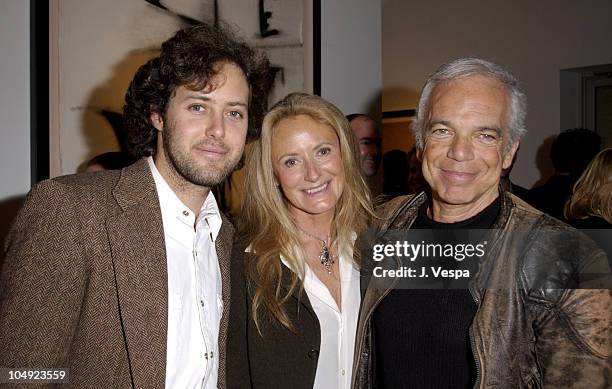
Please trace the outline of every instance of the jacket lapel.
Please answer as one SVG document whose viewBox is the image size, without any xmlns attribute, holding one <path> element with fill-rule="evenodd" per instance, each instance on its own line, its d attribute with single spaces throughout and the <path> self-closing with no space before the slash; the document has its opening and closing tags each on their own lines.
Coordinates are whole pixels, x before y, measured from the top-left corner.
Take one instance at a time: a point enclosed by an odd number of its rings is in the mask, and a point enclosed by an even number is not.
<svg viewBox="0 0 612 389">
<path fill-rule="evenodd" d="M 312 315 L 316 318 L 316 314 L 310 302 L 307 294 L 304 288 L 299 285 L 292 292 L 292 298 L 294 298 L 299 305 L 298 310 L 298 316 L 299 314 L 299 307 L 303 307 Z M 284 289 L 288 292 L 291 284 L 293 272 L 287 267 L 283 264 L 281 264 L 282 272 L 281 278 L 282 280 L 281 284 Z"/>
<path fill-rule="evenodd" d="M 123 212 L 107 219 L 106 227 L 110 243 L 116 282 L 120 313 L 128 354 L 133 383 L 135 387 L 164 387 L 165 379 L 167 328 L 167 268 L 163 226 L 156 188 L 146 160 L 142 160 L 123 170 L 119 181 L 112 193 Z"/>
<path fill-rule="evenodd" d="M 353 366 L 353 387 L 363 380 L 366 373 L 359 370 L 365 365 L 370 366 L 370 362 L 365 359 L 371 358 L 370 339 L 371 331 L 370 325 L 373 313 L 378 304 L 395 285 L 395 281 L 391 284 L 387 281 L 380 281 L 372 276 L 374 265 L 371 258 L 362 257 L 361 281 L 363 290 L 356 335 L 355 352 L 355 358 Z M 363 234 L 358 238 L 355 250 L 362 250 L 365 254 L 381 238 L 388 229 L 409 228 L 413 223 L 419 208 L 427 199 L 426 194 L 422 193 L 418 195 L 399 198 L 392 200 L 378 212 L 379 219 L 374 224 L 368 234 Z M 386 269 L 398 269 L 401 265 L 398 258 L 394 257 L 385 259 L 377 264 Z"/>
<path fill-rule="evenodd" d="M 225 359 L 227 339 L 227 334 L 229 321 L 230 293 L 231 288 L 230 281 L 230 274 L 231 252 L 234 230 L 229 220 L 222 215 L 222 223 L 221 228 L 215 243 L 216 252 L 219 263 L 221 278 L 222 292 L 223 310 L 219 330 L 219 358 L 218 387 L 225 388 Z"/>
</svg>

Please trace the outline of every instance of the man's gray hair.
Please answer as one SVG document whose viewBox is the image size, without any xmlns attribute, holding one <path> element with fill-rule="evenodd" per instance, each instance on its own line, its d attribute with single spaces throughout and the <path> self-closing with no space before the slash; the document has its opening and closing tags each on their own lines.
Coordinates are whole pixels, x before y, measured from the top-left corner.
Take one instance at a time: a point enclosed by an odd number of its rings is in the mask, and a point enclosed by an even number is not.
<svg viewBox="0 0 612 389">
<path fill-rule="evenodd" d="M 417 148 L 423 149 L 429 120 L 430 100 L 433 91 L 440 85 L 456 79 L 477 75 L 489 77 L 502 83 L 506 90 L 510 99 L 509 116 L 507 121 L 509 137 L 509 141 L 505 145 L 507 150 L 517 142 L 521 140 L 526 131 L 525 125 L 526 113 L 526 96 L 519 87 L 518 81 L 510 72 L 499 65 L 479 58 L 460 58 L 439 67 L 435 73 L 430 76 L 423 87 L 418 107 L 417 116 L 412 125 Z"/>
</svg>

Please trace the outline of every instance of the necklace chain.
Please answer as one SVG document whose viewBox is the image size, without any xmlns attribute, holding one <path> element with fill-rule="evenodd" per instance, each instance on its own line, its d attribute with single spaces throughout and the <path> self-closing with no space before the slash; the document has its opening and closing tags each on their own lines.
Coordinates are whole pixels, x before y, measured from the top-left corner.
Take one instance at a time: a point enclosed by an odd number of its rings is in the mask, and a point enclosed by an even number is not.
<svg viewBox="0 0 612 389">
<path fill-rule="evenodd" d="M 298 229 L 304 234 L 308 236 L 321 242 L 322 248 L 321 246 L 321 251 L 318 258 L 323 267 L 325 268 L 329 275 L 332 275 L 332 267 L 335 262 L 334 258 L 330 251 L 326 241 L 316 236 L 309 233 L 301 228 L 302 227 L 297 226 Z"/>
</svg>

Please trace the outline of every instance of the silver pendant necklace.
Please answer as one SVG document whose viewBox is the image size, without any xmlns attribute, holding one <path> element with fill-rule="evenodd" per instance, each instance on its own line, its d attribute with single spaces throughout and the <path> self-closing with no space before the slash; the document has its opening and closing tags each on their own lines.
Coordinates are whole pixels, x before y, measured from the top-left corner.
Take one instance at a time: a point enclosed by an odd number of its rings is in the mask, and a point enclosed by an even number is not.
<svg viewBox="0 0 612 389">
<path fill-rule="evenodd" d="M 325 268 L 329 275 L 332 275 L 332 267 L 335 262 L 335 260 L 333 257 L 325 240 L 322 239 L 307 232 L 298 226 L 297 228 L 303 233 L 308 236 L 321 242 L 322 247 L 318 258 L 319 258 L 321 264 Z"/>
</svg>

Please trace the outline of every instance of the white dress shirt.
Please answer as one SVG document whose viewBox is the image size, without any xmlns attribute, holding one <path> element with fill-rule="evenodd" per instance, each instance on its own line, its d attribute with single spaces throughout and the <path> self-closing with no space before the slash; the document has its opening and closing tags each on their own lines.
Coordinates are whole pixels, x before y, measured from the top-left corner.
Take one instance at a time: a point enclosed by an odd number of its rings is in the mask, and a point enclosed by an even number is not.
<svg viewBox="0 0 612 389">
<path fill-rule="evenodd" d="M 193 388 L 216 389 L 218 374 L 218 340 L 220 319 L 223 311 L 220 270 L 215 248 L 215 242 L 222 222 L 218 207 L 211 191 L 207 197 L 196 220 L 194 213 L 179 199 L 158 171 L 151 156 L 148 160 L 156 186 L 161 208 L 167 260 L 168 282 L 168 316 L 166 370 L 166 388 Z"/>
<path fill-rule="evenodd" d="M 339 264 L 341 288 L 341 310 L 337 305 L 331 294 L 327 288 L 307 265 L 305 270 L 304 289 L 319 321 L 321 332 L 321 341 L 316 374 L 313 389 L 349 389 L 351 384 L 355 338 L 360 302 L 360 273 L 352 261 L 348 260 L 351 256 L 340 255 Z M 284 264 L 289 267 L 285 260 L 281 258 Z"/>
</svg>

